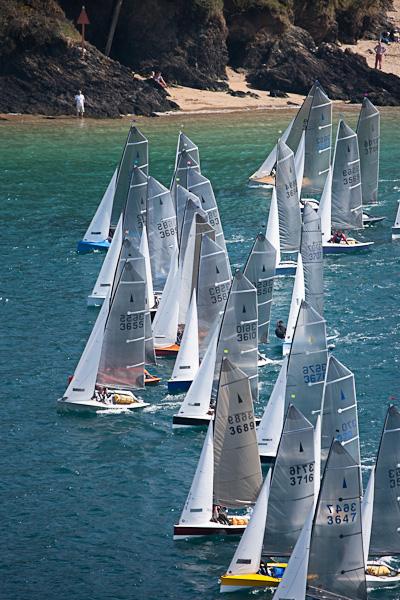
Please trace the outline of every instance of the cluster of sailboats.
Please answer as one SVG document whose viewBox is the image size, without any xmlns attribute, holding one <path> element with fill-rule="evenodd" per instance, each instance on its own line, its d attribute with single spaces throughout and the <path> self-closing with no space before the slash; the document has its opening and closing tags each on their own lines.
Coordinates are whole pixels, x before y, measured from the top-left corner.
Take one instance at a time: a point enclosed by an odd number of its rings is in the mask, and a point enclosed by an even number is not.
<svg viewBox="0 0 400 600">
<path fill-rule="evenodd" d="M 399 555 L 400 411 L 393 405 L 388 409 L 375 466 L 371 470 L 368 485 L 363 491 L 356 390 L 353 373 L 330 352 L 324 315 L 323 254 L 367 249 L 372 243 L 343 236 L 341 231 L 363 229 L 365 223 L 382 220 L 364 213 L 364 206 L 377 201 L 379 158 L 379 113 L 366 97 L 363 102 L 356 133 L 341 119 L 331 162 L 332 103 L 317 82 L 273 150 L 250 180 L 259 185 L 273 185 L 266 232 L 258 233 L 243 268 L 232 271 L 218 207 L 210 180 L 201 171 L 199 149 L 182 131 L 179 135 L 173 176 L 169 189 L 149 174 L 148 141 L 135 125 L 130 128 L 123 154 L 78 251 L 108 250 L 87 304 L 100 309 L 87 344 L 59 405 L 61 409 L 84 411 L 128 411 L 148 406 L 138 394 L 147 386 L 161 381 L 149 372 L 163 356 L 176 360 L 167 387 L 170 394 L 186 394 L 172 420 L 173 428 L 202 427 L 208 429 L 196 470 L 179 520 L 174 526 L 174 540 L 242 535 L 228 569 L 220 578 L 221 592 L 258 588 L 276 588 L 276 598 L 303 600 L 306 594 L 315 598 L 366 599 L 367 589 L 400 583 L 400 572 L 381 556 Z M 295 274 L 287 325 L 282 334 L 282 365 L 261 419 L 255 418 L 254 405 L 259 398 L 258 369 L 269 362 L 258 346 L 268 344 L 276 275 Z M 262 464 L 269 468 L 264 479 Z"/>
</svg>

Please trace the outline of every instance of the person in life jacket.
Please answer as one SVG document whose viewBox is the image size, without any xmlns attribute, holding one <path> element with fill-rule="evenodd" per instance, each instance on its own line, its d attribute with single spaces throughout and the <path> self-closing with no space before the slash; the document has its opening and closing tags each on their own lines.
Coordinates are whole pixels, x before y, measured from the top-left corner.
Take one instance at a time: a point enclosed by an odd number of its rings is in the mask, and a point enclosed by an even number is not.
<svg viewBox="0 0 400 600">
<path fill-rule="evenodd" d="M 285 339 L 286 331 L 286 327 L 283 321 L 281 320 L 279 320 L 276 325 L 275 333 L 278 338 L 281 339 Z"/>
</svg>

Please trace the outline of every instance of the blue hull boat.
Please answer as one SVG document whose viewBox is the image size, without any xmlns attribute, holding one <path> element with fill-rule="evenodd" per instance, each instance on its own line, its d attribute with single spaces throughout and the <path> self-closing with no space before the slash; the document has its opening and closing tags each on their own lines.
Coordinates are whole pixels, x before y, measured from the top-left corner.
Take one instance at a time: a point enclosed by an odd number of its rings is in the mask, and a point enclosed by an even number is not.
<svg viewBox="0 0 400 600">
<path fill-rule="evenodd" d="M 82 240 L 78 242 L 77 248 L 77 252 L 81 254 L 88 253 L 96 251 L 101 251 L 106 252 L 110 246 L 111 243 L 107 240 L 96 242 L 91 242 Z"/>
</svg>

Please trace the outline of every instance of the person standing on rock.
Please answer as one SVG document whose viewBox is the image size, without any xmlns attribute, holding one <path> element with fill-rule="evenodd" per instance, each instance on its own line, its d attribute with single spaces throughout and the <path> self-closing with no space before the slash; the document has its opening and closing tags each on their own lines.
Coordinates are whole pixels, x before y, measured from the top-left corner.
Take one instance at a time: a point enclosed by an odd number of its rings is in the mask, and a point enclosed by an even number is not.
<svg viewBox="0 0 400 600">
<path fill-rule="evenodd" d="M 375 58 L 375 69 L 379 69 L 382 70 L 382 62 L 383 56 L 386 52 L 386 49 L 381 42 L 380 40 L 377 45 L 374 49 L 376 55 Z"/>
<path fill-rule="evenodd" d="M 75 95 L 75 101 L 76 107 L 77 117 L 83 118 L 84 114 L 84 108 L 85 98 L 81 90 L 79 90 L 77 95 Z"/>
</svg>

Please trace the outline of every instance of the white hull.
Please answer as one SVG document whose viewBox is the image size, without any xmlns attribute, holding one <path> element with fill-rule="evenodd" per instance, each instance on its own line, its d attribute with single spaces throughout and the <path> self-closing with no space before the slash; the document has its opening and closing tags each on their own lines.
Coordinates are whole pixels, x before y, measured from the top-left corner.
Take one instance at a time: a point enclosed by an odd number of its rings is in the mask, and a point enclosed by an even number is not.
<svg viewBox="0 0 400 600">
<path fill-rule="evenodd" d="M 400 227 L 392 227 L 392 239 L 400 239 Z"/>
<path fill-rule="evenodd" d="M 125 412 L 129 412 L 136 409 L 140 409 L 150 405 L 147 403 L 140 401 L 127 405 L 114 404 L 112 403 L 108 404 L 94 400 L 86 400 L 79 403 L 66 401 L 61 398 L 57 400 L 59 409 L 59 410 L 67 412 L 94 413 L 111 411 Z"/>
<path fill-rule="evenodd" d="M 105 298 L 97 296 L 89 295 L 87 299 L 87 306 L 90 307 L 101 307 L 103 303 Z"/>
<path fill-rule="evenodd" d="M 289 342 L 283 342 L 282 347 L 282 355 L 285 356 L 289 355 L 291 346 L 291 343 Z"/>
</svg>

